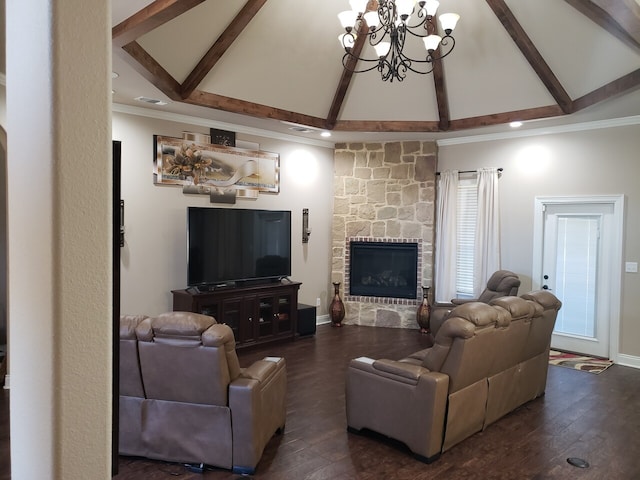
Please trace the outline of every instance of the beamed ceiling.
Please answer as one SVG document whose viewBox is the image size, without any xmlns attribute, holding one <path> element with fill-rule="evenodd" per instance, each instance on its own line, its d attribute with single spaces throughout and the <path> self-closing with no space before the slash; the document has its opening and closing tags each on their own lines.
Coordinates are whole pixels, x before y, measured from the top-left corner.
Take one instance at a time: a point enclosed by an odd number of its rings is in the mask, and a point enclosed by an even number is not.
<svg viewBox="0 0 640 480">
<path fill-rule="evenodd" d="M 348 8 L 348 0 L 113 0 L 113 69 L 121 75 L 113 80 L 114 104 L 142 106 L 169 113 L 194 116 L 222 124 L 241 125 L 306 137 L 330 129 L 334 141 L 441 138 L 504 130 L 508 121 L 525 121 L 525 128 L 640 115 L 640 0 L 441 0 L 439 13 L 456 12 L 462 16 L 454 32 L 457 47 L 427 75 L 408 74 L 404 82 L 382 82 L 377 71 L 353 75 L 342 68 L 342 50 L 336 37 L 342 32 L 336 14 Z M 132 99 L 140 96 L 166 101 L 166 106 L 151 106 Z M 291 130 L 293 124 L 309 127 L 310 133 Z"/>
</svg>

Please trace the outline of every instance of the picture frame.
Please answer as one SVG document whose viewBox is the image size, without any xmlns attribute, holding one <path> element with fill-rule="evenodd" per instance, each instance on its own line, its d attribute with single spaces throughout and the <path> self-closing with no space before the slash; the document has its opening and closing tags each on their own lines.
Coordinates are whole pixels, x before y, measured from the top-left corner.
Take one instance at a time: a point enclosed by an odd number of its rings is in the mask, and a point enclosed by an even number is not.
<svg viewBox="0 0 640 480">
<path fill-rule="evenodd" d="M 218 129 L 210 128 L 210 133 L 211 143 L 214 144 L 226 146 L 236 147 L 236 136 L 235 132 Z"/>
<path fill-rule="evenodd" d="M 153 176 L 155 185 L 173 185 L 186 186 L 191 185 L 221 189 L 228 189 L 232 188 L 272 193 L 279 193 L 280 185 L 280 159 L 277 153 L 245 149 L 213 144 L 173 137 L 154 135 L 154 159 Z"/>
</svg>

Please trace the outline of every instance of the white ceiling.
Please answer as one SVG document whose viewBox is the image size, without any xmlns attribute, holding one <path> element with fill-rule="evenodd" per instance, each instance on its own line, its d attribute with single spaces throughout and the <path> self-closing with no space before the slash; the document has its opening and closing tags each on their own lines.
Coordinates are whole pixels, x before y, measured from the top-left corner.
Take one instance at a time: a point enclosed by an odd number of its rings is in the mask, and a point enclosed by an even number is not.
<svg viewBox="0 0 640 480">
<path fill-rule="evenodd" d="M 268 0 L 198 85 L 196 91 L 240 101 L 240 106 L 231 112 L 184 103 L 168 96 L 166 88 L 159 89 L 142 75 L 140 65 L 114 43 L 113 68 L 120 76 L 113 80 L 115 109 L 148 108 L 162 115 L 177 114 L 201 118 L 235 130 L 234 125 L 312 139 L 319 138 L 320 127 L 306 133 L 296 133 L 275 114 L 276 119 L 264 118 L 265 107 L 281 112 L 292 112 L 290 119 L 305 118 L 327 119 L 343 70 L 341 60 L 343 52 L 336 37 L 342 32 L 336 14 L 348 8 L 347 0 L 302 1 L 298 0 Z M 443 62 L 449 118 L 453 124 L 459 120 L 472 127 L 434 132 L 419 131 L 418 122 L 438 122 L 440 118 L 432 75 L 409 74 L 404 82 L 382 82 L 377 71 L 353 75 L 337 118 L 338 122 L 364 121 L 376 126 L 373 132 L 332 130 L 331 142 L 437 139 L 507 131 L 506 124 L 481 126 L 492 122 L 492 116 L 513 112 L 500 119 L 515 117 L 515 112 L 530 112 L 558 104 L 488 4 L 481 0 L 441 0 L 439 13 L 454 11 L 462 16 L 455 31 L 456 48 Z M 569 0 L 505 0 L 506 5 L 569 96 L 574 101 L 640 69 L 640 48 L 621 40 L 571 6 Z M 206 0 L 179 16 L 138 37 L 136 41 L 178 84 L 182 83 L 245 4 L 245 0 Z M 525 122 L 523 129 L 640 115 L 640 81 L 636 74 L 628 85 L 598 103 L 569 114 Z M 112 0 L 113 27 L 153 2 L 146 0 Z M 640 7 L 637 0 L 591 0 L 603 8 L 609 3 L 622 4 L 637 17 L 628 19 L 627 31 L 640 37 Z M 133 99 L 140 96 L 168 101 L 167 106 L 153 106 Z M 390 121 L 413 126 L 403 131 L 389 131 Z M 247 106 L 258 104 L 257 114 Z"/>
</svg>

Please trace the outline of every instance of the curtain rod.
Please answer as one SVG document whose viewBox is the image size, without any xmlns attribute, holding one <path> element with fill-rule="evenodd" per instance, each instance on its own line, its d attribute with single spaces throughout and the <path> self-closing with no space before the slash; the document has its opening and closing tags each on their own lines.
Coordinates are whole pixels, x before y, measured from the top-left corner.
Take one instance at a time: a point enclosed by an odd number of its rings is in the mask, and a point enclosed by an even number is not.
<svg viewBox="0 0 640 480">
<path fill-rule="evenodd" d="M 459 174 L 475 173 L 479 172 L 476 170 L 467 170 L 463 171 L 458 171 Z M 504 170 L 501 166 L 500 168 L 497 168 L 497 171 L 500 173 Z M 440 172 L 436 172 L 435 175 L 439 175 L 442 173 Z"/>
</svg>

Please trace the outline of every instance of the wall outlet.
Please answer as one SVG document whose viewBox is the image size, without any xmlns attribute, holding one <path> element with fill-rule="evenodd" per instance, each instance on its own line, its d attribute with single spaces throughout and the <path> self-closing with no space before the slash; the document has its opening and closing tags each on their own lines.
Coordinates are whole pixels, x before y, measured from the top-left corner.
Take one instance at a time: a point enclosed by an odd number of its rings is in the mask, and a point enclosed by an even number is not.
<svg viewBox="0 0 640 480">
<path fill-rule="evenodd" d="M 318 308 L 321 304 L 321 300 L 320 297 L 317 297 L 316 301 L 316 305 Z"/>
<path fill-rule="evenodd" d="M 626 262 L 625 265 L 625 272 L 628 273 L 638 273 L 638 263 L 636 262 Z"/>
</svg>

